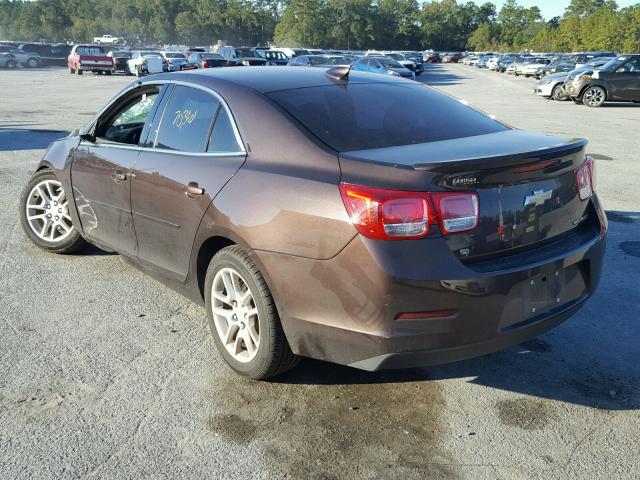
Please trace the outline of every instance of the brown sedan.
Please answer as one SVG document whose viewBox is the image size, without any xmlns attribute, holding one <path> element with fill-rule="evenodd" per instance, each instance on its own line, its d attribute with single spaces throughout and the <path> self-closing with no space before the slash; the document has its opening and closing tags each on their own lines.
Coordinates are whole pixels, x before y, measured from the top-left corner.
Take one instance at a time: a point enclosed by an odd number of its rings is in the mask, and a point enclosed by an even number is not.
<svg viewBox="0 0 640 480">
<path fill-rule="evenodd" d="M 488 353 L 538 335 L 573 315 L 593 293 L 600 277 L 607 224 L 594 189 L 594 164 L 584 153 L 585 142 L 527 133 L 509 127 L 425 85 L 395 77 L 336 69 L 246 68 L 155 75 L 132 84 L 108 103 L 86 127 L 51 145 L 23 193 L 20 214 L 25 232 L 38 247 L 58 253 L 77 251 L 88 242 L 123 255 L 128 261 L 204 306 L 220 354 L 237 372 L 257 379 L 272 376 L 291 368 L 299 357 L 311 357 L 370 370 L 442 363 Z"/>
</svg>

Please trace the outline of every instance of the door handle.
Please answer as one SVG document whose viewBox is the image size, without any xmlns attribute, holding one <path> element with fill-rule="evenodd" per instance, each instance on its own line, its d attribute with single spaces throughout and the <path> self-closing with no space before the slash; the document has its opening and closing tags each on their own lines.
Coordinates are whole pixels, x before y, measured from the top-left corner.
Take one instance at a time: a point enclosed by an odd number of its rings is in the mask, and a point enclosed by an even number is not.
<svg viewBox="0 0 640 480">
<path fill-rule="evenodd" d="M 187 186 L 186 186 L 184 190 L 186 195 L 189 197 L 191 195 L 203 195 L 204 193 L 204 189 L 199 187 L 197 182 L 189 182 Z"/>
<path fill-rule="evenodd" d="M 114 181 L 123 181 L 127 179 L 127 175 L 123 173 L 118 172 L 114 172 L 111 176 Z"/>
</svg>

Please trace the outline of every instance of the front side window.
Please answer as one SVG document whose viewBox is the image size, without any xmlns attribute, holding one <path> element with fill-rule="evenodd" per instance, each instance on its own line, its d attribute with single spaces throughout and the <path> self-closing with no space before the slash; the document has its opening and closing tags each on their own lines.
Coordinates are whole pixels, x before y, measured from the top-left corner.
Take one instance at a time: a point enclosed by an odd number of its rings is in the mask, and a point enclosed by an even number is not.
<svg viewBox="0 0 640 480">
<path fill-rule="evenodd" d="M 158 97 L 158 90 L 152 90 L 136 96 L 118 107 L 115 112 L 108 112 L 106 116 L 103 120 L 99 121 L 96 133 L 96 137 L 112 142 L 132 145 L 136 145 L 139 143 L 143 128 L 154 105 Z"/>
<path fill-rule="evenodd" d="M 221 103 L 210 94 L 202 90 L 178 85 L 174 89 L 172 94 L 165 107 L 155 146 L 159 148 L 184 152 L 199 153 L 205 152 L 207 146 L 211 125 Z"/>
</svg>

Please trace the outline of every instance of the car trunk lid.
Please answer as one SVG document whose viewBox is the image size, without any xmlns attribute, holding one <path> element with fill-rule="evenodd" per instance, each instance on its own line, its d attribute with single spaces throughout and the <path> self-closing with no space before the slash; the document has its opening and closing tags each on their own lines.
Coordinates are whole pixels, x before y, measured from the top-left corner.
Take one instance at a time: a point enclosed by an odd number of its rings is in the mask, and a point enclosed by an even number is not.
<svg viewBox="0 0 640 480">
<path fill-rule="evenodd" d="M 339 155 L 344 182 L 387 188 L 432 192 L 445 191 L 475 191 L 479 198 L 479 219 L 477 227 L 471 231 L 444 236 L 452 251 L 466 263 L 520 252 L 534 246 L 562 238 L 589 220 L 589 202 L 578 199 L 575 169 L 584 162 L 585 140 L 568 140 L 514 130 L 503 132 L 429 143 L 343 153 Z"/>
</svg>

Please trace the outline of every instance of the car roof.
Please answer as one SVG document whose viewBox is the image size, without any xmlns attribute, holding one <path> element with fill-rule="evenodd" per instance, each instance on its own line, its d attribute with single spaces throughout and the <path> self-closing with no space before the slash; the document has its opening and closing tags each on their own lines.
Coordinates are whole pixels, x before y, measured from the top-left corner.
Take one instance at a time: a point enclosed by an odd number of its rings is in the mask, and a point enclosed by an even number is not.
<svg viewBox="0 0 640 480">
<path fill-rule="evenodd" d="M 216 83 L 231 83 L 238 86 L 264 93 L 283 90 L 335 85 L 337 81 L 325 74 L 327 70 L 320 68 L 309 69 L 294 67 L 270 66 L 255 66 L 249 67 L 204 69 L 193 70 L 185 72 L 173 72 L 169 74 L 148 77 L 150 82 L 155 78 L 166 80 L 176 80 L 214 87 Z M 406 84 L 406 80 L 387 75 L 375 74 L 350 70 L 348 83 L 395 83 Z"/>
</svg>

